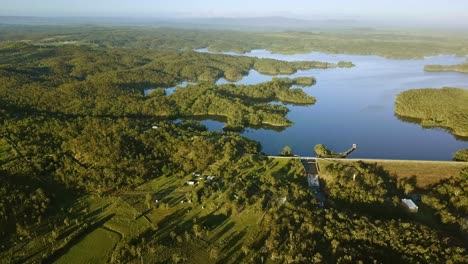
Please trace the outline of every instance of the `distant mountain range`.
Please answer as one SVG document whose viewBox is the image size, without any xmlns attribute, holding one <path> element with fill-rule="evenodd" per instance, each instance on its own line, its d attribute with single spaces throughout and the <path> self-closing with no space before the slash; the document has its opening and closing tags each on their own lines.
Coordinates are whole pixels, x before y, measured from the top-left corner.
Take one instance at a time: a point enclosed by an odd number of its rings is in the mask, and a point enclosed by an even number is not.
<svg viewBox="0 0 468 264">
<path fill-rule="evenodd" d="M 0 24 L 35 25 L 82 25 L 86 24 L 101 25 L 140 26 L 174 27 L 185 28 L 222 29 L 243 30 L 249 30 L 253 31 L 260 30 L 312 30 L 335 29 L 361 29 L 366 31 L 377 28 L 408 29 L 437 29 L 462 31 L 467 32 L 468 25 L 461 24 L 457 26 L 442 24 L 427 24 L 423 23 L 399 20 L 394 21 L 376 20 L 369 20 L 358 18 L 342 18 L 304 17 L 298 18 L 282 16 L 252 17 L 209 17 L 179 18 L 157 17 L 35 17 L 13 16 L 0 16 Z"/>
<path fill-rule="evenodd" d="M 140 18 L 134 17 L 30 17 L 8 16 L 0 16 L 0 24 L 44 25 L 60 25 L 91 24 L 116 25 L 166 26 L 196 28 L 200 27 L 217 28 L 240 29 L 306 29 L 326 27 L 360 26 L 358 21 L 349 19 L 312 20 L 293 18 L 276 16 L 268 17 L 256 17 L 234 18 L 223 17 L 201 18 L 150 18 L 144 17 Z"/>
<path fill-rule="evenodd" d="M 298 29 L 335 26 L 351 26 L 360 24 L 355 20 L 348 19 L 338 20 L 340 19 L 332 20 L 312 20 L 284 17 L 275 16 L 273 17 L 257 17 L 235 18 L 218 17 L 208 18 L 196 18 L 174 19 L 164 21 L 167 23 L 182 25 L 207 25 L 213 27 L 234 28 L 238 27 L 243 28 L 255 28 L 288 29 Z"/>
</svg>

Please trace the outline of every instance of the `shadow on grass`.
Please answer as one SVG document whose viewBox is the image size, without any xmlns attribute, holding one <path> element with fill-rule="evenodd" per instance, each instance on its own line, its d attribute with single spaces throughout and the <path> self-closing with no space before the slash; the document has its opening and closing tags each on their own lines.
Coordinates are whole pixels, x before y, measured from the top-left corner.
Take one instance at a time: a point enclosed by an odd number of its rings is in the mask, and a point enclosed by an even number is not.
<svg viewBox="0 0 468 264">
<path fill-rule="evenodd" d="M 217 263 L 226 263 L 231 260 L 232 260 L 235 254 L 240 252 L 240 250 L 242 246 L 242 244 L 238 244 L 244 237 L 247 233 L 245 229 L 240 232 L 231 237 L 231 238 L 227 243 L 222 249 L 223 252 L 227 252 L 223 258 L 217 261 Z M 237 258 L 238 260 L 243 258 L 243 254 L 242 254 Z M 239 263 L 237 262 L 232 262 L 235 263 Z"/>
<path fill-rule="evenodd" d="M 43 262 L 41 263 L 52 263 L 56 261 L 70 249 L 77 244 L 85 237 L 90 233 L 99 228 L 106 222 L 111 219 L 114 215 L 115 214 L 111 214 L 97 221 L 93 224 L 87 227 L 83 230 L 82 229 L 81 233 L 72 239 L 67 244 L 62 247 L 58 249 L 45 259 L 41 261 Z"/>
<path fill-rule="evenodd" d="M 235 224 L 231 222 L 231 223 L 226 224 L 217 234 L 210 239 L 209 243 L 213 243 L 220 239 L 223 235 L 230 231 L 235 225 Z"/>
<path fill-rule="evenodd" d="M 167 216 L 158 223 L 158 229 L 155 233 L 155 235 L 161 238 L 161 241 L 167 240 L 168 236 L 169 238 L 169 233 L 172 231 L 179 233 L 190 230 L 189 227 L 191 227 L 193 223 L 187 223 L 185 217 L 187 213 L 187 209 L 180 209 L 178 210 L 172 214 Z"/>
<path fill-rule="evenodd" d="M 210 214 L 199 219 L 202 224 L 209 229 L 212 230 L 222 225 L 228 218 L 229 217 L 223 214 L 219 214 L 215 215 L 216 214 Z"/>
</svg>

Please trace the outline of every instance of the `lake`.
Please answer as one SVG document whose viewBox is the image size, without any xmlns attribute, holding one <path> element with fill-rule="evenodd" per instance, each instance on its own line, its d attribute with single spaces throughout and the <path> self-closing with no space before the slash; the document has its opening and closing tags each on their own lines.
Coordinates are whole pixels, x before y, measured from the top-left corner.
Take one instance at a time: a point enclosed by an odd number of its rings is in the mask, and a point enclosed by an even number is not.
<svg viewBox="0 0 468 264">
<path fill-rule="evenodd" d="M 416 124 L 403 121 L 394 116 L 394 101 L 397 94 L 408 89 L 419 88 L 440 88 L 446 86 L 468 88 L 468 74 L 449 72 L 424 72 L 423 67 L 427 64 L 455 64 L 464 62 L 465 58 L 443 55 L 414 60 L 397 60 L 374 56 L 316 53 L 290 55 L 274 54 L 266 50 L 255 50 L 242 55 L 263 58 L 270 58 L 289 61 L 313 60 L 329 62 L 352 61 L 356 66 L 352 68 L 316 69 L 301 71 L 291 75 L 280 75 L 284 77 L 314 76 L 318 82 L 304 91 L 317 98 L 316 105 L 304 106 L 286 105 L 291 110 L 286 117 L 295 124 L 281 131 L 248 128 L 242 135 L 260 142 L 264 153 L 277 155 L 285 145 L 290 146 L 295 154 L 312 156 L 314 146 L 320 143 L 339 153 L 349 148 L 354 142 L 359 148 L 348 157 L 353 158 L 413 159 L 428 160 L 450 160 L 457 149 L 468 148 L 468 142 L 454 137 L 447 130 L 435 128 L 427 129 Z M 271 80 L 273 76 L 263 75 L 252 69 L 238 84 L 253 84 Z M 223 129 L 224 123 L 213 120 L 207 120 L 203 123 L 211 130 Z M 216 83 L 230 83 L 223 78 Z M 207 52 L 207 49 L 199 49 L 198 52 Z M 240 55 L 229 51 L 229 55 Z"/>
<path fill-rule="evenodd" d="M 167 96 L 175 92 L 176 87 L 184 88 L 188 85 L 192 84 L 196 84 L 192 82 L 183 81 L 176 85 L 177 86 L 166 88 L 164 89 Z M 156 89 L 148 89 L 144 90 L 144 96 L 147 96 L 155 90 Z"/>
</svg>

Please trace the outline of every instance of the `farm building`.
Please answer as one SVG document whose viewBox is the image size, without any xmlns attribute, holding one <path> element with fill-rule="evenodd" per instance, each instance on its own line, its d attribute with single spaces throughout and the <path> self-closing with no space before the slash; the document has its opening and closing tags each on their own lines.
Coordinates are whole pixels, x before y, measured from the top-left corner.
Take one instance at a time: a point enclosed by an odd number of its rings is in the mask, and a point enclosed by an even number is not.
<svg viewBox="0 0 468 264">
<path fill-rule="evenodd" d="M 214 180 L 215 176 L 208 176 L 207 179 L 207 181 L 210 181 Z"/>
<path fill-rule="evenodd" d="M 418 211 L 418 206 L 410 199 L 402 199 L 402 204 L 410 211 L 408 212 L 417 213 Z"/>
</svg>

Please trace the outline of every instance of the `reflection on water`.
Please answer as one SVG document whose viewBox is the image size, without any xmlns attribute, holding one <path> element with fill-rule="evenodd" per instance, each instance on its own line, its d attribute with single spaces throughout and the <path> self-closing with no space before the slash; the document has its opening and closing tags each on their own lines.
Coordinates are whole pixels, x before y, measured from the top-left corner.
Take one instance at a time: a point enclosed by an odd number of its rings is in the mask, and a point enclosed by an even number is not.
<svg viewBox="0 0 468 264">
<path fill-rule="evenodd" d="M 414 88 L 438 88 L 446 86 L 468 88 L 468 74 L 449 72 L 424 72 L 423 67 L 427 64 L 455 64 L 463 62 L 464 58 L 443 55 L 414 60 L 397 60 L 374 56 L 316 53 L 290 55 L 274 54 L 265 50 L 255 50 L 242 55 L 279 59 L 288 61 L 313 60 L 330 62 L 351 61 L 357 66 L 353 68 L 317 69 L 301 71 L 291 75 L 283 75 L 279 77 L 291 77 L 314 76 L 317 81 L 316 85 L 303 91 L 317 98 L 316 105 L 304 106 L 286 105 L 291 110 L 286 117 L 295 124 L 281 131 L 263 128 L 248 128 L 241 134 L 262 143 L 264 153 L 277 154 L 288 144 L 298 155 L 312 155 L 315 144 L 322 143 L 339 152 L 356 143 L 359 149 L 351 154 L 350 158 L 369 158 L 450 160 L 457 149 L 468 148 L 467 139 L 455 137 L 443 129 L 428 129 L 412 122 L 401 120 L 394 115 L 394 99 L 399 92 Z M 236 84 L 254 84 L 271 80 L 273 77 L 252 71 Z M 205 125 L 212 130 L 222 130 L 223 123 L 218 121 L 204 121 Z M 219 79 L 217 84 L 230 83 L 224 79 Z M 206 52 L 206 49 L 201 49 L 200 52 Z"/>
</svg>

